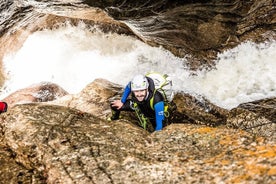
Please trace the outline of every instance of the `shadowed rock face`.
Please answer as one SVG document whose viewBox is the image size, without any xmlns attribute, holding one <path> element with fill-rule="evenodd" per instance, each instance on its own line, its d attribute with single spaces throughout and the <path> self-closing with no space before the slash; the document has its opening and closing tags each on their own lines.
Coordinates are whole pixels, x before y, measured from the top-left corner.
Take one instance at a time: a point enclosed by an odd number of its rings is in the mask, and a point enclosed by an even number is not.
<svg viewBox="0 0 276 184">
<path fill-rule="evenodd" d="M 172 1 L 163 0 L 159 1 L 154 0 L 140 1 L 121 0 L 107 1 L 102 1 L 86 0 L 85 2 L 91 6 L 103 8 L 113 17 L 118 20 L 122 20 L 130 25 L 134 25 L 132 29 L 144 41 L 151 44 L 161 45 L 170 50 L 175 54 L 182 57 L 186 54 L 192 54 L 194 57 L 190 64 L 191 68 L 197 68 L 203 65 L 209 66 L 214 64 L 209 60 L 215 57 L 217 52 L 238 45 L 241 41 L 250 40 L 258 42 L 271 38 L 272 39 L 276 38 L 275 30 L 276 10 L 275 2 L 270 0 L 239 1 L 239 0 L 230 1 L 224 0 L 202 0 L 184 1 L 180 0 Z M 196 62 L 196 58 L 200 59 L 200 64 Z"/>
<path fill-rule="evenodd" d="M 275 2 L 271 0 L 256 0 L 250 1 L 206 0 L 184 1 L 180 0 L 172 1 L 163 0 L 131 1 L 127 0 L 101 1 L 88 0 L 83 2 L 91 6 L 89 8 L 77 0 L 65 1 L 37 1 L 35 7 L 20 0 L 15 3 L 13 1 L 1 2 L 0 6 L 2 11 L 9 9 L 9 13 L 1 23 L 0 28 L 1 37 L 0 42 L 0 60 L 5 52 L 18 49 L 30 33 L 45 28 L 53 28 L 59 24 L 69 21 L 73 24 L 82 21 L 89 25 L 97 25 L 105 31 L 108 31 L 135 36 L 147 43 L 152 45 L 165 47 L 177 56 L 183 57 L 187 55 L 191 55 L 188 65 L 194 70 L 204 67 L 209 67 L 214 65 L 214 60 L 218 52 L 231 48 L 246 40 L 251 40 L 255 42 L 262 42 L 266 40 L 276 38 L 275 30 L 276 10 Z"/>
<path fill-rule="evenodd" d="M 224 126 L 210 127 L 211 123 L 222 121 L 227 115 L 225 111 L 214 106 L 201 99 L 183 94 L 176 94 L 175 101 L 178 107 L 176 115 L 187 119 L 169 125 L 159 132 L 150 133 L 137 126 L 133 120 L 124 113 L 123 119 L 111 122 L 104 120 L 109 112 L 109 99 L 121 93 L 122 87 L 102 79 L 97 79 L 86 87 L 78 94 L 64 96 L 54 101 L 33 103 L 16 105 L 0 116 L 1 146 L 3 153 L 0 158 L 4 164 L 4 169 L 13 171 L 0 175 L 2 181 L 29 182 L 31 178 L 34 183 L 181 183 L 185 182 L 192 183 L 200 183 L 204 181 L 230 183 L 251 182 L 256 183 L 260 182 L 271 183 L 275 178 L 275 166 L 276 162 L 275 141 L 271 136 L 266 138 L 254 135 L 238 129 L 228 128 Z M 269 105 L 274 105 L 274 99 L 252 103 L 256 105 L 259 104 L 259 110 L 253 109 L 256 114 Z M 239 121 L 239 115 L 232 114 L 231 118 L 227 119 L 228 124 Z M 268 113 L 262 116 L 274 122 L 275 109 L 273 114 Z M 275 130 L 273 126 L 266 126 L 267 129 Z M 6 164 L 9 159 L 11 164 Z"/>
</svg>

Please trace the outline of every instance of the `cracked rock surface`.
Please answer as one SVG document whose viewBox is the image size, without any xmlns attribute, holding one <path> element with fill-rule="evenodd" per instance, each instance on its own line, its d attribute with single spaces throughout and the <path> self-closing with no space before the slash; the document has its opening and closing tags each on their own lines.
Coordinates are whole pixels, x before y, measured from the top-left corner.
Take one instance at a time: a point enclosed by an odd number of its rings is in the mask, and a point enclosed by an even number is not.
<svg viewBox="0 0 276 184">
<path fill-rule="evenodd" d="M 190 111 L 180 108 L 177 112 L 180 116 L 189 118 L 182 122 L 175 122 L 165 127 L 162 131 L 151 133 L 138 127 L 133 120 L 125 114 L 122 119 L 111 122 L 104 120 L 109 111 L 108 106 L 109 98 L 120 91 L 120 87 L 99 78 L 90 84 L 77 95 L 66 95 L 54 101 L 48 102 L 35 102 L 23 104 L 14 104 L 7 113 L 1 114 L 1 155 L 0 160 L 3 166 L 0 171 L 1 181 L 7 181 L 29 183 L 155 183 L 201 183 L 207 181 L 211 183 L 274 183 L 276 174 L 276 153 L 275 140 L 272 135 L 267 137 L 237 128 L 229 128 L 230 119 L 221 124 L 212 126 L 202 121 L 214 116 L 207 116 L 201 115 L 199 119 L 195 119 L 194 113 L 189 116 Z M 194 98 L 177 95 L 176 104 L 180 106 L 183 99 L 189 100 Z M 232 113 L 231 122 L 239 121 L 234 117 Z M 84 111 L 85 107 L 89 109 L 97 108 L 88 112 Z M 194 106 L 198 105 L 197 100 L 192 100 Z M 264 105 L 264 102 L 253 102 Z M 274 99 L 265 101 L 272 103 Z M 273 126 L 265 127 L 273 130 Z M 200 115 L 201 109 L 196 113 Z M 92 100 L 97 98 L 97 102 Z M 264 117 L 269 117 L 267 113 Z"/>
</svg>

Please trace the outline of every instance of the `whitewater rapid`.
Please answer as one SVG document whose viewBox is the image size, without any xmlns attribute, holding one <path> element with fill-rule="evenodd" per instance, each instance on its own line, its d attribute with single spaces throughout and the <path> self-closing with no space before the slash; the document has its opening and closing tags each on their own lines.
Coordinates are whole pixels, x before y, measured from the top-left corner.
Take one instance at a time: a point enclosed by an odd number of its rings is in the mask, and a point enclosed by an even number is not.
<svg viewBox="0 0 276 184">
<path fill-rule="evenodd" d="M 0 97 L 2 98 L 19 89 L 41 82 L 52 82 L 57 84 L 70 93 L 78 93 L 88 84 L 97 78 L 103 78 L 115 83 L 125 86 L 130 79 L 135 75 L 140 73 L 144 74 L 150 71 L 155 71 L 169 74 L 173 80 L 173 87 L 175 91 L 183 91 L 193 95 L 198 94 L 204 95 L 208 99 L 215 104 L 226 109 L 230 109 L 242 103 L 270 97 L 276 96 L 276 64 L 275 60 L 276 56 L 276 42 L 272 40 L 268 42 L 260 44 L 256 44 L 249 42 L 243 43 L 237 47 L 220 54 L 218 56 L 216 68 L 210 71 L 201 71 L 194 75 L 187 69 L 185 58 L 180 58 L 176 57 L 168 51 L 160 47 L 152 47 L 134 38 L 128 36 L 115 34 L 107 34 L 103 33 L 96 28 L 89 28 L 82 23 L 75 27 L 68 25 L 59 28 L 55 30 L 45 30 L 36 32 L 29 36 L 20 50 L 15 53 L 9 53 L 5 55 L 3 60 L 4 70 L 8 79 L 1 90 Z"/>
</svg>

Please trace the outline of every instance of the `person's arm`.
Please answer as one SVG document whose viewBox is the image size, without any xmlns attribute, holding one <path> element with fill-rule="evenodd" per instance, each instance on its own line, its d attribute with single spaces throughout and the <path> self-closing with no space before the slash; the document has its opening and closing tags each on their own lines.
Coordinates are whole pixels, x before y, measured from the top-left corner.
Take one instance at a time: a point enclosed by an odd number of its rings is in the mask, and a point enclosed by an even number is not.
<svg viewBox="0 0 276 184">
<path fill-rule="evenodd" d="M 126 101 L 128 97 L 131 92 L 131 90 L 130 81 L 127 86 L 125 88 L 123 94 L 121 98 L 121 100 L 113 100 L 115 101 L 111 102 L 111 106 L 114 107 L 119 110 L 124 104 Z"/>
<path fill-rule="evenodd" d="M 125 103 L 128 97 L 131 92 L 131 83 L 129 82 L 126 86 L 124 90 L 124 92 L 121 98 L 121 102 L 124 103 Z"/>
<path fill-rule="evenodd" d="M 159 102 L 154 105 L 155 114 L 156 122 L 156 126 L 155 131 L 157 131 L 162 130 L 163 126 L 164 114 L 164 102 L 162 101 Z"/>
</svg>

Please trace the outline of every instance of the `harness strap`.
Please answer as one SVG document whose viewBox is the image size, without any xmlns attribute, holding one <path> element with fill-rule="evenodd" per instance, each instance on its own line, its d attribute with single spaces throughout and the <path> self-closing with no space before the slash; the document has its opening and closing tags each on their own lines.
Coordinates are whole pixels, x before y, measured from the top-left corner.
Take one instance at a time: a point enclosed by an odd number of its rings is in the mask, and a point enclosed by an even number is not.
<svg viewBox="0 0 276 184">
<path fill-rule="evenodd" d="M 169 110 L 169 106 L 165 98 L 164 101 L 164 115 L 167 119 L 168 118 L 170 114 L 169 113 L 168 108 Z M 154 109 L 154 105 L 153 107 L 155 92 L 158 90 L 156 89 L 155 88 L 152 98 L 150 100 L 150 106 L 153 111 Z"/>
<path fill-rule="evenodd" d="M 142 114 L 139 108 L 137 103 L 135 102 L 133 102 L 133 108 L 139 120 L 140 125 L 146 130 L 147 127 L 147 123 L 148 119 L 143 115 L 145 114 Z"/>
<path fill-rule="evenodd" d="M 156 90 L 156 88 L 153 93 L 153 95 L 150 100 L 150 106 L 153 111 L 154 109 L 153 105 L 154 101 L 154 98 Z"/>
</svg>

